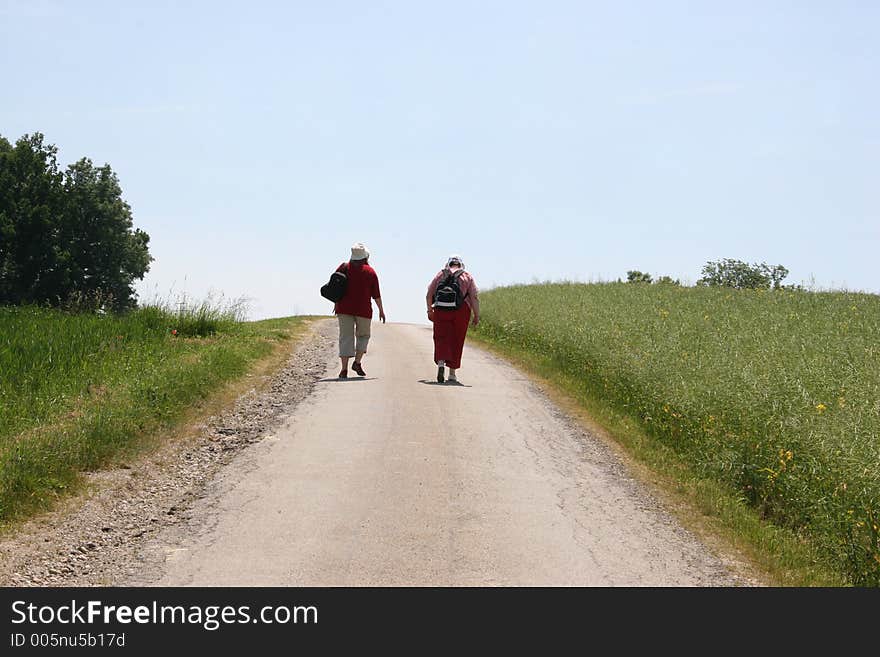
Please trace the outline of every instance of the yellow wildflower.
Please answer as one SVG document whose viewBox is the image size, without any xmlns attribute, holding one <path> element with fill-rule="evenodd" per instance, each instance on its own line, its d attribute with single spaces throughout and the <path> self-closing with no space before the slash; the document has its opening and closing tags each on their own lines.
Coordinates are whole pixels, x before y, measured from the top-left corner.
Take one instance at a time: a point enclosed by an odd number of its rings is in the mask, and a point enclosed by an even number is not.
<svg viewBox="0 0 880 657">
<path fill-rule="evenodd" d="M 818 404 L 817 404 L 815 408 L 820 414 L 824 412 L 827 408 L 826 404 L 820 403 Z"/>
</svg>

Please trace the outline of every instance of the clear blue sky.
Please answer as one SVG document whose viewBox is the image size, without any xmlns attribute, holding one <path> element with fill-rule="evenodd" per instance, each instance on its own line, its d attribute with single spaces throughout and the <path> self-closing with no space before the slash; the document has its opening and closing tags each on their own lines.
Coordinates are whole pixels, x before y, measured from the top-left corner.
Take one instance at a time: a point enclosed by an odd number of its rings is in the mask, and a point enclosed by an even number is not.
<svg viewBox="0 0 880 657">
<path fill-rule="evenodd" d="M 71 2 L 0 0 L 0 134 L 11 140 L 38 130 L 57 146 L 64 166 L 85 155 L 116 170 L 138 226 L 151 235 L 152 270 L 138 287 L 142 297 L 215 293 L 250 297 L 253 318 L 329 311 L 317 290 L 358 240 L 371 249 L 390 321 L 423 321 L 424 288 L 450 252 L 461 253 L 481 287 L 534 280 L 609 280 L 633 268 L 695 281 L 705 261 L 727 257 L 789 266 L 791 281 L 880 292 L 880 2 L 647 2 L 414 2 Z"/>
</svg>

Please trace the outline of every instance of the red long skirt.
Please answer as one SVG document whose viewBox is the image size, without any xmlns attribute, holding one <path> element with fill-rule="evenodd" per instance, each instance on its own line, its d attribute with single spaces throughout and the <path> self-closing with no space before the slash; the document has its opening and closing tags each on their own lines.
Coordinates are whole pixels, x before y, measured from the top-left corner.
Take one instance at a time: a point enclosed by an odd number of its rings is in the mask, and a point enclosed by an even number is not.
<svg viewBox="0 0 880 657">
<path fill-rule="evenodd" d="M 447 367 L 455 369 L 460 368 L 463 348 L 471 316 L 469 304 L 465 303 L 456 311 L 440 310 L 434 312 L 433 328 L 434 354 L 435 364 L 441 360 L 445 361 Z"/>
</svg>

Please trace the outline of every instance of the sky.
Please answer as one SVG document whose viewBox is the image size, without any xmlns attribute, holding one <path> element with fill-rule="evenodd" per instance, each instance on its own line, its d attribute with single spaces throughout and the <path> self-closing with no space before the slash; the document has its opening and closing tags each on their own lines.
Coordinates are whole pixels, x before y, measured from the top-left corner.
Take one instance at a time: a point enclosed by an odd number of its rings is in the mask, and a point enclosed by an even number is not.
<svg viewBox="0 0 880 657">
<path fill-rule="evenodd" d="M 64 167 L 84 156 L 116 171 L 137 227 L 148 232 L 154 263 L 137 290 L 142 301 L 213 298 L 223 303 L 246 298 L 251 319 L 330 312 L 318 290 L 358 240 L 368 245 L 389 321 L 423 322 L 426 285 L 452 252 L 460 254 L 480 287 L 553 280 L 614 281 L 634 269 L 695 282 L 705 262 L 725 258 L 785 265 L 791 272 L 786 282 L 880 293 L 880 83 L 880 3 L 872 1 L 602 2 L 577 1 L 223 2 L 0 0 L 0 135 L 11 141 L 38 131 L 57 148 Z"/>
</svg>

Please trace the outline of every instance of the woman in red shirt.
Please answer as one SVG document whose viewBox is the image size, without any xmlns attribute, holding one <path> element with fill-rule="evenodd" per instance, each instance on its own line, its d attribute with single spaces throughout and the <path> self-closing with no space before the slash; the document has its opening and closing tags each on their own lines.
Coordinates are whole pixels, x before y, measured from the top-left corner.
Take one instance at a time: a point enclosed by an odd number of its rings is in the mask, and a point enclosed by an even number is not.
<svg viewBox="0 0 880 657">
<path fill-rule="evenodd" d="M 429 321 L 433 321 L 434 359 L 438 366 L 437 381 L 443 383 L 445 379 L 445 367 L 449 367 L 448 381 L 457 382 L 456 370 L 460 367 L 463 348 L 469 323 L 474 326 L 478 324 L 480 311 L 477 285 L 470 273 L 466 271 L 462 259 L 454 254 L 448 260 L 446 265 L 433 279 L 429 285 L 426 298 Z M 446 280 L 449 275 L 456 278 L 461 297 L 458 309 L 445 309 L 435 303 L 435 294 L 439 286 Z"/>
<path fill-rule="evenodd" d="M 371 300 L 375 300 L 383 324 L 386 319 L 381 298 L 378 277 L 374 269 L 368 264 L 369 252 L 362 243 L 355 243 L 351 249 L 351 258 L 349 262 L 341 264 L 337 269 L 347 275 L 348 279 L 345 294 L 334 306 L 334 311 L 337 316 L 339 325 L 339 354 L 341 361 L 341 370 L 338 378 L 347 378 L 349 358 L 355 358 L 352 368 L 359 376 L 365 376 L 361 361 L 366 352 L 371 332 L 372 306 Z"/>
</svg>

